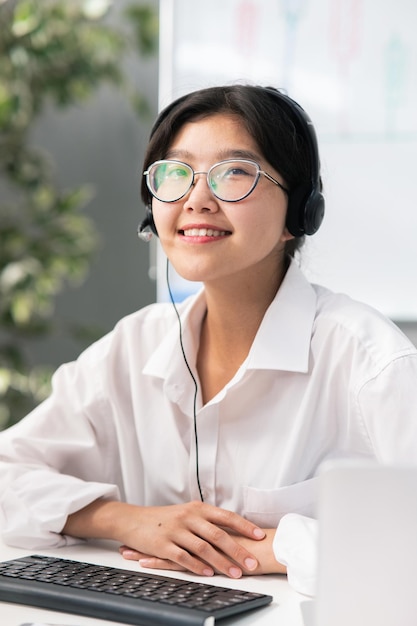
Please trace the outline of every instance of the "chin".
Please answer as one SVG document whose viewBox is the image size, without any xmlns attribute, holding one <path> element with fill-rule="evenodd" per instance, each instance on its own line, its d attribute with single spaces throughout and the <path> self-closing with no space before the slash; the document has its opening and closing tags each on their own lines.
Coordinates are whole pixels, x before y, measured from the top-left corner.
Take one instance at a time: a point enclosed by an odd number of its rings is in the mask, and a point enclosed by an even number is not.
<svg viewBox="0 0 417 626">
<path fill-rule="evenodd" d="M 182 259 L 179 263 L 175 258 L 171 257 L 169 260 L 171 265 L 179 276 L 185 280 L 192 282 L 198 282 L 200 283 L 205 281 L 207 277 L 210 277 L 211 273 L 206 269 L 201 267 L 201 265 L 194 259 L 188 259 L 188 263 Z"/>
<path fill-rule="evenodd" d="M 188 271 L 181 272 L 177 270 L 176 269 L 177 274 L 183 279 L 189 282 L 194 283 L 201 283 L 205 282 L 205 277 L 201 275 L 201 273 L 190 272 Z"/>
</svg>

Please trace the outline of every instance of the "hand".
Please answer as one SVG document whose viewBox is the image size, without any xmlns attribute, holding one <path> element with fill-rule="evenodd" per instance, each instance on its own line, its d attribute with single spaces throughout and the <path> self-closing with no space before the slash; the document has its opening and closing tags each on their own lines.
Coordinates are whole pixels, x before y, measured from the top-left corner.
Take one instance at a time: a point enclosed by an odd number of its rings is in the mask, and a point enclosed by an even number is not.
<svg viewBox="0 0 417 626">
<path fill-rule="evenodd" d="M 247 548 L 250 553 L 256 556 L 257 566 L 253 568 L 242 567 L 242 573 L 246 575 L 255 575 L 277 573 L 286 574 L 286 568 L 275 559 L 272 547 L 272 543 L 275 535 L 276 529 L 265 529 L 265 538 L 262 540 L 256 540 L 239 535 L 232 535 L 234 540 L 242 546 Z M 186 567 L 182 567 L 177 563 L 156 557 L 149 554 L 137 551 L 126 545 L 121 545 L 119 551 L 124 559 L 138 561 L 141 566 L 145 568 L 160 569 L 180 571 L 186 571 Z"/>
<path fill-rule="evenodd" d="M 126 559 L 138 560 L 143 567 L 188 571 L 200 575 L 211 576 L 216 572 L 235 578 L 241 577 L 243 573 L 251 573 L 259 569 L 259 564 L 251 549 L 261 540 L 265 539 L 265 532 L 237 514 L 208 504 L 197 502 L 161 507 L 134 507 L 128 504 L 130 511 L 124 510 L 124 518 L 118 520 L 118 526 L 123 525 L 123 545 L 119 550 Z"/>
<path fill-rule="evenodd" d="M 245 547 L 254 554 L 258 562 L 258 566 L 255 570 L 243 572 L 246 574 L 256 575 L 267 574 L 286 574 L 286 567 L 275 559 L 273 548 L 273 542 L 276 531 L 276 527 L 271 529 L 264 529 L 265 537 L 262 541 L 257 541 L 255 542 L 251 539 L 241 536 L 235 538 L 241 546 Z"/>
</svg>

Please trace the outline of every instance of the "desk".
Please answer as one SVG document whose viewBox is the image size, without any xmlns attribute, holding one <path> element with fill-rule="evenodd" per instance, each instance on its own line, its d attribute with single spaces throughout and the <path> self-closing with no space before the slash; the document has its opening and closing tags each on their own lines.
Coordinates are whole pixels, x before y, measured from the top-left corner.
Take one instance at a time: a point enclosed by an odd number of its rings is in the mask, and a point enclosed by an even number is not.
<svg viewBox="0 0 417 626">
<path fill-rule="evenodd" d="M 265 626 L 304 626 L 305 614 L 309 604 L 306 598 L 292 590 L 289 586 L 285 576 L 274 575 L 246 577 L 239 580 L 234 580 L 221 576 L 216 576 L 203 582 L 269 594 L 274 597 L 273 603 L 269 606 L 239 617 L 229 618 L 220 622 L 221 626 L 246 626 L 250 625 Z M 0 602 L 0 620 L 1 626 L 17 626 L 26 622 L 43 622 L 49 624 L 61 624 L 67 626 L 114 626 L 118 623 L 30 607 Z M 46 550 L 38 551 L 43 554 L 134 570 L 142 569 L 135 562 L 123 560 L 117 550 L 117 544 L 104 541 L 91 541 L 74 546 L 52 550 Z M 8 547 L 0 540 L 0 560 L 3 561 L 21 557 L 35 552 Z M 203 581 L 198 577 L 177 572 L 159 572 L 159 574 L 192 580 Z"/>
</svg>

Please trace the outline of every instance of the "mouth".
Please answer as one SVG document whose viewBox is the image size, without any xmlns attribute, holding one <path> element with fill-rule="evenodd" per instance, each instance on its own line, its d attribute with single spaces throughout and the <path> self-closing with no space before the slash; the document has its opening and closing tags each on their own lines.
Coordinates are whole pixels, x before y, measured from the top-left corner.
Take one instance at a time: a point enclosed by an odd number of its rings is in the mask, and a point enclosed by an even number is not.
<svg viewBox="0 0 417 626">
<path fill-rule="evenodd" d="M 210 228 L 189 228 L 191 229 L 179 230 L 179 234 L 188 237 L 223 237 L 231 234 L 231 231 L 218 230 Z"/>
</svg>

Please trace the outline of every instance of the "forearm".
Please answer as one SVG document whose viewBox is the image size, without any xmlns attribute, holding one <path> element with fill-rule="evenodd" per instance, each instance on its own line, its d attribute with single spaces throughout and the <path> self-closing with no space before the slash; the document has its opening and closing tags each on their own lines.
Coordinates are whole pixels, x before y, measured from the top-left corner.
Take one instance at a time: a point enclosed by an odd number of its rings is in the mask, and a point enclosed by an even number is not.
<svg viewBox="0 0 417 626">
<path fill-rule="evenodd" d="M 73 514 L 69 515 L 62 530 L 62 534 L 85 539 L 90 538 L 111 539 L 122 542 L 124 541 L 124 528 L 128 527 L 128 520 L 134 509 L 140 509 L 138 507 L 117 501 L 102 499 L 98 499 Z"/>
</svg>

